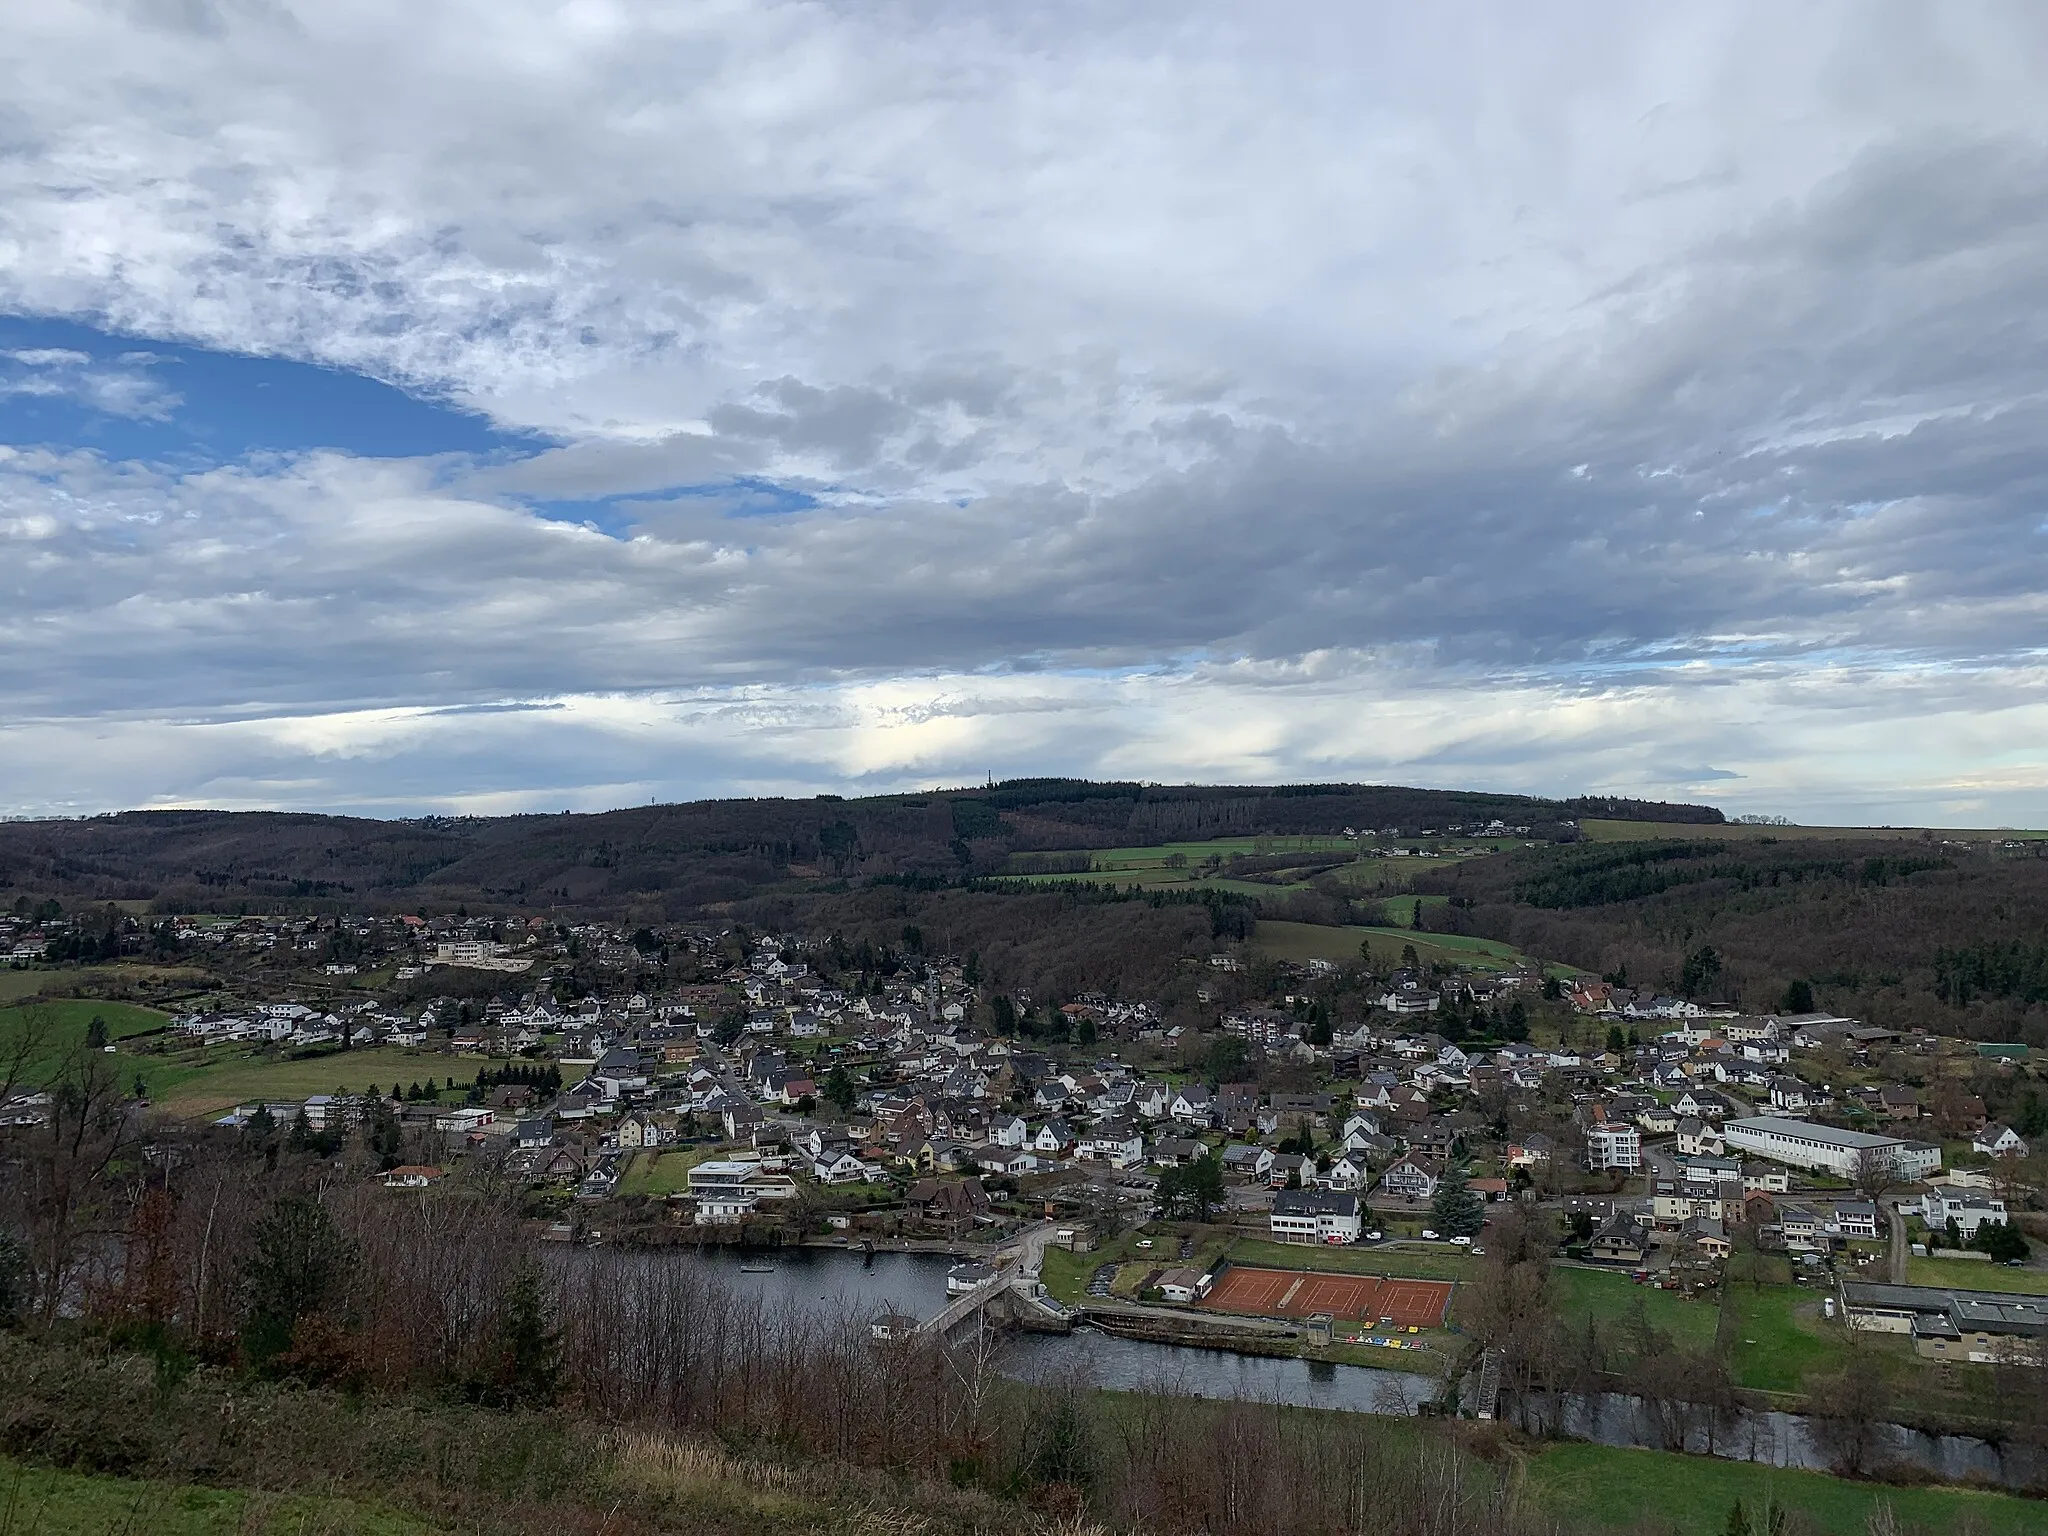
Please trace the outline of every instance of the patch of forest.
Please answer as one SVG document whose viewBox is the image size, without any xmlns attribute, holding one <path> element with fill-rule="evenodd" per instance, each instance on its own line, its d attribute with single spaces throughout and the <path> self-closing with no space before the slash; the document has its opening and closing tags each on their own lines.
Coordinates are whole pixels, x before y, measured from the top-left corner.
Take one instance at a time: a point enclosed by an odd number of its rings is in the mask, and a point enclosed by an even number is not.
<svg viewBox="0 0 2048 1536">
<path fill-rule="evenodd" d="M 704 801 L 588 814 L 392 820 L 290 813 L 186 811 L 129 812 L 76 820 L 0 823 L 0 890 L 66 901 L 149 901 L 184 911 L 301 908 L 361 911 L 464 903 L 603 913 L 627 909 L 673 917 L 782 889 L 907 875 L 957 880 L 1002 870 L 1014 854 L 1130 846 L 1226 836 L 1336 834 L 1349 827 L 1436 830 L 1501 820 L 1543 837 L 1572 835 L 1570 823 L 1589 816 L 1719 824 L 1719 810 L 1597 797 L 1570 801 L 1381 785 L 1167 786 L 1046 779 L 879 797 Z"/>
<path fill-rule="evenodd" d="M 1419 874 L 1418 888 L 1451 897 L 1427 916 L 1430 927 L 1488 937 L 1638 986 L 1761 1010 L 1777 1007 L 1795 982 L 1805 982 L 1821 1006 L 1888 1027 L 1924 1026 L 1972 1038 L 2048 1042 L 2048 849 L 1968 845 L 1902 836 L 1887 840 L 1760 839 L 1753 843 L 1673 839 L 1633 844 L 1590 844 L 1522 850 Z"/>
</svg>

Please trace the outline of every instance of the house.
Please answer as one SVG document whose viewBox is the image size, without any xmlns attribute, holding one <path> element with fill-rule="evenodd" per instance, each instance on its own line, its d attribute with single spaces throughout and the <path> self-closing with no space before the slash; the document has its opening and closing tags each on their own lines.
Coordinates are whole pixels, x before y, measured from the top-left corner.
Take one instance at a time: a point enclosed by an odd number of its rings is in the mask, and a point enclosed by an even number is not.
<svg viewBox="0 0 2048 1536">
<path fill-rule="evenodd" d="M 1401 1196 L 1410 1199 L 1428 1199 L 1434 1196 L 1441 1175 L 1441 1166 L 1428 1159 L 1411 1154 L 1390 1165 L 1381 1176 L 1379 1187 L 1384 1194 Z"/>
<path fill-rule="evenodd" d="M 922 1224 L 953 1236 L 965 1235 L 977 1221 L 989 1217 L 990 1201 L 978 1177 L 964 1179 L 922 1179 L 912 1185 L 905 1195 L 905 1210 Z"/>
<path fill-rule="evenodd" d="M 1693 1216 L 1680 1231 L 1681 1241 L 1690 1242 L 1702 1255 L 1715 1260 L 1726 1260 L 1733 1248 L 1719 1217 Z"/>
<path fill-rule="evenodd" d="M 1205 1277 L 1200 1270 L 1186 1266 L 1177 1266 L 1162 1272 L 1156 1284 L 1163 1299 L 1172 1303 L 1191 1303 L 1203 1293 Z"/>
<path fill-rule="evenodd" d="M 1078 1159 L 1108 1163 L 1115 1168 L 1131 1168 L 1141 1166 L 1144 1160 L 1143 1136 L 1132 1122 L 1111 1120 L 1102 1123 L 1081 1136 L 1076 1145 L 1075 1154 Z"/>
<path fill-rule="evenodd" d="M 1255 1182 L 1266 1180 L 1270 1176 L 1274 1155 L 1271 1150 L 1260 1146 L 1244 1144 L 1232 1144 L 1225 1147 L 1222 1157 L 1223 1172 L 1227 1176 Z"/>
<path fill-rule="evenodd" d="M 1355 1243 L 1362 1232 L 1360 1199 L 1356 1194 L 1323 1190 L 1287 1190 L 1275 1195 L 1270 1219 L 1270 1232 L 1276 1241 L 1298 1243 Z"/>
<path fill-rule="evenodd" d="M 1690 1156 L 1708 1155 L 1719 1156 L 1725 1149 L 1725 1143 L 1718 1128 L 1697 1117 L 1689 1116 L 1679 1121 L 1676 1131 L 1678 1149 L 1681 1155 Z"/>
<path fill-rule="evenodd" d="M 1192 1139 L 1173 1137 L 1159 1137 L 1153 1144 L 1151 1151 L 1151 1162 L 1164 1167 L 1182 1167 L 1196 1158 L 1208 1155 L 1208 1148 L 1204 1143 Z"/>
<path fill-rule="evenodd" d="M 1055 1118 L 1043 1125 L 1031 1142 L 1032 1149 L 1041 1154 L 1053 1157 L 1066 1156 L 1075 1146 L 1075 1136 L 1070 1126 L 1063 1120 Z"/>
<path fill-rule="evenodd" d="M 2008 1222 L 2007 1208 L 2002 1200 L 1969 1193 L 1958 1193 L 1949 1189 L 1931 1189 L 1922 1196 L 1921 1209 L 1922 1220 L 1936 1234 L 1944 1231 L 1949 1221 L 1953 1220 L 1965 1241 L 1973 1239 L 1981 1225 L 1988 1220 L 2002 1225 Z"/>
<path fill-rule="evenodd" d="M 1972 1136 L 1972 1148 L 1975 1152 L 1996 1157 L 2025 1157 L 2029 1150 L 2029 1143 L 2010 1127 L 2002 1123 L 1993 1121 L 1987 1123 Z"/>
<path fill-rule="evenodd" d="M 829 1185 L 863 1182 L 868 1176 L 868 1167 L 846 1147 L 840 1145 L 823 1156 L 815 1157 L 811 1165 L 812 1176 L 817 1182 Z"/>
<path fill-rule="evenodd" d="M 1371 1164 L 1362 1152 L 1347 1152 L 1333 1161 L 1329 1170 L 1319 1175 L 1316 1181 L 1320 1186 L 1334 1190 L 1354 1192 L 1368 1188 L 1371 1181 Z"/>
<path fill-rule="evenodd" d="M 1514 1167 L 1531 1168 L 1546 1166 L 1551 1162 L 1553 1145 L 1550 1137 L 1539 1132 L 1532 1132 L 1508 1144 L 1507 1152 L 1509 1164 Z"/>
<path fill-rule="evenodd" d="M 1275 1153 L 1271 1159 L 1267 1174 L 1267 1182 L 1274 1188 L 1285 1188 L 1291 1182 L 1298 1187 L 1313 1180 L 1315 1169 L 1310 1159 L 1298 1153 Z"/>
<path fill-rule="evenodd" d="M 1633 1174 L 1641 1167 L 1641 1134 L 1635 1125 L 1597 1122 L 1588 1126 L 1585 1133 L 1586 1165 L 1590 1171 L 1617 1170 Z"/>
<path fill-rule="evenodd" d="M 1029 1136 L 1027 1124 L 1021 1116 L 1006 1113 L 997 1115 L 990 1123 L 989 1140 L 995 1145 L 1008 1148 L 1022 1148 L 1026 1146 Z"/>
<path fill-rule="evenodd" d="M 1192 1126 L 1204 1126 L 1210 1123 L 1214 1112 L 1214 1098 L 1206 1085 L 1191 1082 L 1176 1093 L 1169 1107 L 1169 1114 L 1175 1121 Z"/>
<path fill-rule="evenodd" d="M 1803 1111 L 1812 1106 L 1817 1098 L 1802 1081 L 1780 1075 L 1772 1080 L 1768 1091 L 1772 1108 L 1792 1113 Z"/>
<path fill-rule="evenodd" d="M 383 1175 L 382 1183 L 388 1188 L 423 1188 L 443 1177 L 443 1171 L 438 1167 L 422 1165 L 406 1165 L 392 1168 Z"/>
<path fill-rule="evenodd" d="M 1918 1090 L 1908 1085 L 1888 1084 L 1881 1088 L 1878 1095 L 1880 1112 L 1885 1118 L 1893 1120 L 1908 1120 L 1917 1119 L 1921 1112 Z"/>
<path fill-rule="evenodd" d="M 1640 1264 L 1649 1251 L 1649 1231 L 1646 1223 L 1631 1213 L 1617 1211 L 1594 1234 L 1587 1246 L 1588 1259 L 1602 1262 Z"/>
</svg>

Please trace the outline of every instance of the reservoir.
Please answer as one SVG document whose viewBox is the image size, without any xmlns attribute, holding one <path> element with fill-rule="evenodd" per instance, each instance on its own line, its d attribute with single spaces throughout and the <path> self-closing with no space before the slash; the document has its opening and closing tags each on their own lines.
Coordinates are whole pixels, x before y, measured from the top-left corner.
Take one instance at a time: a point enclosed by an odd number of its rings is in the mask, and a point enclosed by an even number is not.
<svg viewBox="0 0 2048 1536">
<path fill-rule="evenodd" d="M 1007 1341 L 1000 1364 L 1006 1375 L 1029 1382 L 1074 1381 L 1099 1389 L 1156 1391 L 1224 1400 L 1242 1399 L 1310 1408 L 1410 1416 L 1436 1391 L 1436 1378 L 1418 1373 L 1237 1354 L 1115 1337 L 1084 1327 L 1069 1335 L 1019 1334 Z M 827 1249 L 740 1250 L 729 1248 L 683 1248 L 646 1255 L 647 1262 L 701 1267 L 738 1296 L 756 1296 L 769 1308 L 792 1307 L 815 1316 L 866 1322 L 884 1311 L 927 1320 L 946 1306 L 946 1273 L 955 1261 L 937 1254 L 877 1253 L 870 1256 Z M 1974 1437 L 1932 1435 L 1900 1425 L 1882 1426 L 1884 1458 L 1938 1480 L 2038 1489 L 2048 1485 L 2048 1459 L 2038 1447 L 2017 1443 L 1998 1446 Z M 1825 1471 L 1827 1463 L 1806 1418 L 1769 1411 L 1738 1416 L 1713 1432 L 1688 1435 L 1686 1450 L 1726 1458 Z M 1643 1405 L 1623 1394 L 1572 1398 L 1562 1417 L 1566 1435 L 1613 1446 L 1666 1448 Z"/>
</svg>

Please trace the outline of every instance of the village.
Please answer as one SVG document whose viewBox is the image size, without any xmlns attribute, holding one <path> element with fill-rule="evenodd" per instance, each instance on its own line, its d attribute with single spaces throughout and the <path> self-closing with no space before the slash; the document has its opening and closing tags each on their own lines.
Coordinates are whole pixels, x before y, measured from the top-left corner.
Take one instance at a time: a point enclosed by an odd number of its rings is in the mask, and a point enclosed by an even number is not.
<svg viewBox="0 0 2048 1536">
<path fill-rule="evenodd" d="M 981 985 L 973 958 L 906 951 L 882 966 L 794 935 L 558 929 L 539 920 L 400 918 L 182 923 L 167 936 L 180 947 L 290 961 L 329 990 L 173 1014 L 163 1031 L 119 1042 L 121 1052 L 318 1061 L 337 1091 L 245 1098 L 205 1118 L 310 1144 L 386 1126 L 385 1183 L 416 1188 L 471 1160 L 521 1182 L 547 1235 L 572 1240 L 935 1245 L 968 1258 L 1054 1216 L 1061 1234 L 1047 1276 L 1059 1299 L 1228 1307 L 1204 1258 L 1357 1268 L 1460 1279 L 1484 1256 L 1488 1218 L 1510 1202 L 1556 1223 L 1568 1262 L 1689 1295 L 1769 1257 L 1795 1285 L 1829 1289 L 1850 1325 L 1906 1333 L 1927 1359 L 2040 1361 L 2048 1283 L 2016 1221 L 2040 1182 L 2034 1137 L 1991 1115 L 1969 1084 L 2024 1073 L 2026 1051 L 1877 1028 L 1818 1010 L 1755 1015 L 1533 966 L 1484 971 L 1393 962 L 1328 1007 L 1333 962 L 1268 965 L 1274 996 L 1216 1004 L 1213 1029 L 1167 1023 L 1158 1005 L 1087 994 L 1054 1004 Z M 697 982 L 652 989 L 556 987 L 571 959 L 645 983 L 644 960 L 694 954 Z M 78 928 L 15 922 L 11 946 L 22 959 L 82 944 Z M 1176 1221 L 1230 1243 L 1182 1242 L 1184 1263 L 1152 1262 L 1146 1234 Z M 1199 961 L 1208 997 L 1260 960 L 1222 949 Z M 388 994 L 437 973 L 466 993 L 401 1007 Z M 152 941 L 138 922 L 116 933 L 132 954 Z M 32 1093 L 3 1111 L 17 1125 L 37 1114 Z M 375 968 L 379 991 L 354 996 L 355 977 Z M 391 1078 L 357 1088 L 369 1067 Z"/>
</svg>

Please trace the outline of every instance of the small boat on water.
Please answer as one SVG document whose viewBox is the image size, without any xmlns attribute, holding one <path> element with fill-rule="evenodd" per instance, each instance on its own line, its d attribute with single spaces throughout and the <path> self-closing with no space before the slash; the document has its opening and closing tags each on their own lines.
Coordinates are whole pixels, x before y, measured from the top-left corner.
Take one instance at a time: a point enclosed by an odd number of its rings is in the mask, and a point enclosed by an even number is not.
<svg viewBox="0 0 2048 1536">
<path fill-rule="evenodd" d="M 742 1261 L 739 1266 L 741 1273 L 772 1273 L 776 1271 L 777 1266 L 768 1261 L 747 1259 Z"/>
</svg>

